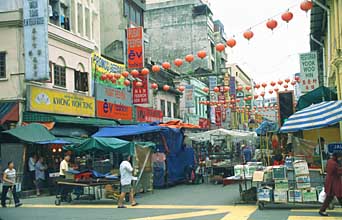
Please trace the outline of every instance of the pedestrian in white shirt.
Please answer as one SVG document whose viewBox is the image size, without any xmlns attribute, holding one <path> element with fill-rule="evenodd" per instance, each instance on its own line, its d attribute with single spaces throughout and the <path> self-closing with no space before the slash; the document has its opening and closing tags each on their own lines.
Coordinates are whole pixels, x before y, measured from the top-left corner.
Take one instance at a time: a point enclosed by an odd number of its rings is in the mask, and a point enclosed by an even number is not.
<svg viewBox="0 0 342 220">
<path fill-rule="evenodd" d="M 34 187 L 36 183 L 35 182 L 36 178 L 35 177 L 35 165 L 37 161 L 37 154 L 36 156 L 35 154 L 31 156 L 28 161 L 28 168 L 30 180 L 30 186 L 33 188 Z"/>
<path fill-rule="evenodd" d="M 61 179 L 65 179 L 66 175 L 66 173 L 69 169 L 69 164 L 68 164 L 70 160 L 70 155 L 65 155 L 64 159 L 65 160 L 61 161 L 60 166 L 60 170 L 59 174 Z M 67 196 L 67 192 L 64 186 L 62 185 L 59 190 L 60 192 L 62 202 L 63 201 L 65 201 Z"/>
<path fill-rule="evenodd" d="M 3 208 L 7 208 L 6 203 L 7 193 L 9 189 L 11 189 L 13 197 L 15 203 L 15 207 L 19 207 L 23 204 L 20 201 L 16 191 L 16 171 L 14 168 L 14 164 L 12 161 L 8 162 L 8 168 L 4 171 L 3 176 L 3 185 L 1 197 L 1 204 Z"/>
<path fill-rule="evenodd" d="M 135 201 L 134 194 L 134 192 L 132 186 L 132 180 L 136 180 L 137 178 L 132 175 L 133 171 L 133 168 L 130 162 L 131 158 L 131 155 L 127 154 L 125 154 L 123 155 L 124 159 L 120 165 L 120 170 L 121 180 L 120 178 L 121 186 L 121 192 L 120 197 L 118 201 L 118 208 L 125 208 L 127 207 L 123 205 L 124 198 L 125 200 L 126 193 L 130 193 L 130 201 L 132 206 L 135 206 L 139 204 Z"/>
</svg>

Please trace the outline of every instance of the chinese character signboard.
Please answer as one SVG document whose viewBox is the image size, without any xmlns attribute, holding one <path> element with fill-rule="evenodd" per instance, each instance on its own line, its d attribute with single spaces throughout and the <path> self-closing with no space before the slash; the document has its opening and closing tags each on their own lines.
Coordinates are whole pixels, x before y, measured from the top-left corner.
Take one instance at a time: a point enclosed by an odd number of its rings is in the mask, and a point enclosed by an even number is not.
<svg viewBox="0 0 342 220">
<path fill-rule="evenodd" d="M 111 103 L 124 105 L 128 106 L 132 106 L 132 98 L 131 87 L 117 88 L 108 87 L 104 85 L 99 83 L 95 83 L 96 88 L 95 92 L 95 96 L 97 100 L 102 100 L 107 99 L 107 101 Z"/>
<path fill-rule="evenodd" d="M 221 127 L 222 125 L 222 111 L 221 107 L 216 107 L 215 110 L 215 118 L 216 126 Z"/>
<path fill-rule="evenodd" d="M 137 86 L 137 81 L 134 81 L 133 84 L 133 104 L 145 104 L 149 103 L 148 96 L 148 76 L 138 76 L 137 78 L 141 79 L 142 85 L 141 87 Z"/>
<path fill-rule="evenodd" d="M 303 93 L 311 91 L 319 87 L 318 76 L 318 69 L 317 52 L 312 52 L 308 53 L 300 54 L 300 66 L 301 74 L 300 72 L 301 84 L 301 90 Z"/>
<path fill-rule="evenodd" d="M 127 62 L 128 68 L 143 68 L 144 66 L 144 58 L 143 37 L 143 27 L 138 27 L 134 28 L 128 28 L 127 31 L 127 52 L 128 57 Z"/>
<path fill-rule="evenodd" d="M 25 79 L 31 81 L 31 80 L 42 81 L 50 80 L 49 66 L 48 55 L 48 4 L 46 0 L 23 0 L 23 18 L 24 40 L 25 73 Z"/>
<path fill-rule="evenodd" d="M 163 120 L 163 114 L 160 110 L 156 110 L 154 109 L 137 106 L 136 107 L 136 121 L 139 122 L 162 122 Z"/>
<path fill-rule="evenodd" d="M 186 85 L 185 88 L 185 107 L 187 108 L 191 108 L 195 107 L 194 104 L 194 86 L 192 85 Z"/>
<path fill-rule="evenodd" d="M 131 106 L 127 106 L 118 104 L 111 103 L 106 100 L 108 99 L 104 99 L 104 101 L 99 100 L 98 99 L 96 103 L 97 105 L 97 115 L 99 118 L 103 118 L 114 119 L 131 121 L 133 117 L 132 118 L 133 113 L 132 108 Z"/>
<path fill-rule="evenodd" d="M 230 77 L 229 83 L 230 91 L 230 96 L 235 98 L 236 94 L 236 84 L 235 77 Z"/>
<path fill-rule="evenodd" d="M 95 101 L 93 97 L 84 96 L 72 93 L 63 92 L 55 90 L 38 87 L 32 86 L 27 86 L 27 92 L 28 96 L 27 98 L 29 102 L 28 109 L 30 111 L 49 113 L 55 113 L 60 114 L 82 116 L 91 117 L 95 117 Z"/>
</svg>

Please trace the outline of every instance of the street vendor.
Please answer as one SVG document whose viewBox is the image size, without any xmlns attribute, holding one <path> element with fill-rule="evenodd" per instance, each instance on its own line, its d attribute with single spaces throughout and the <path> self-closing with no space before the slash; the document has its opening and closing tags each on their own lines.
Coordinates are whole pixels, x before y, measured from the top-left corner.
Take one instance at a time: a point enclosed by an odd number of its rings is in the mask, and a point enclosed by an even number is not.
<svg viewBox="0 0 342 220">
<path fill-rule="evenodd" d="M 137 178 L 132 175 L 133 171 L 133 168 L 130 162 L 131 158 L 131 154 L 125 154 L 123 155 L 124 159 L 120 165 L 120 172 L 121 180 L 120 178 L 121 186 L 121 192 L 120 197 L 118 201 L 118 208 L 125 208 L 127 207 L 123 205 L 124 198 L 125 200 L 126 193 L 130 193 L 130 201 L 132 206 L 135 206 L 139 204 L 135 201 L 134 195 L 134 191 L 132 187 L 132 180 L 136 180 Z"/>
</svg>

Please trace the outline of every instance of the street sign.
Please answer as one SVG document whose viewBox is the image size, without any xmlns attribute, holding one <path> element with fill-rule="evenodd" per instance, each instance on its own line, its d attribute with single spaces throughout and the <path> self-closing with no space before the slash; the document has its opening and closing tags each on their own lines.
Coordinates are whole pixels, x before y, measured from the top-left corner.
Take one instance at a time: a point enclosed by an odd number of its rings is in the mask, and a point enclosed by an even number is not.
<svg viewBox="0 0 342 220">
<path fill-rule="evenodd" d="M 301 82 L 300 80 L 301 86 L 301 91 L 304 92 L 309 92 L 319 87 L 318 76 L 318 65 L 317 52 L 313 51 L 315 52 L 304 53 L 299 55 L 300 57 L 300 71 L 301 71 L 300 76 Z"/>
<path fill-rule="evenodd" d="M 342 152 L 342 143 L 330 143 L 332 144 L 328 144 L 328 152 L 331 153 L 338 152 Z"/>
</svg>

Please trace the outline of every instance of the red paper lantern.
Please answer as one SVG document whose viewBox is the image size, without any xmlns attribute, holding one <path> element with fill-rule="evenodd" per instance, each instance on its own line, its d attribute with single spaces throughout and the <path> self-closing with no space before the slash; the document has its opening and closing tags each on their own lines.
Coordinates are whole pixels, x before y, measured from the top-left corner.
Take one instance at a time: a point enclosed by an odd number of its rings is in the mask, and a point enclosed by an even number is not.
<svg viewBox="0 0 342 220">
<path fill-rule="evenodd" d="M 123 71 L 121 75 L 126 78 L 129 76 L 129 72 L 128 71 L 124 71 L 124 73 Z"/>
<path fill-rule="evenodd" d="M 234 101 L 235 104 L 235 102 L 238 103 L 242 100 L 238 99 L 234 100 L 235 99 L 231 100 Z"/>
<path fill-rule="evenodd" d="M 229 108 L 234 108 L 234 106 L 233 105 L 229 105 Z"/>
<path fill-rule="evenodd" d="M 277 27 L 278 24 L 276 20 L 272 19 L 268 20 L 268 22 L 266 24 L 267 28 L 271 29 L 273 32 L 273 29 Z"/>
<path fill-rule="evenodd" d="M 183 63 L 184 62 L 180 59 L 175 59 L 174 64 L 178 67 L 180 67 Z"/>
<path fill-rule="evenodd" d="M 185 88 L 184 86 L 179 86 L 178 89 L 180 92 L 184 92 Z"/>
<path fill-rule="evenodd" d="M 106 78 L 109 80 L 115 79 L 114 74 L 112 74 L 108 73 L 107 75 L 106 73 Z"/>
<path fill-rule="evenodd" d="M 138 77 L 139 75 L 139 71 L 137 70 L 133 70 L 132 69 L 131 74 L 133 77 Z"/>
<path fill-rule="evenodd" d="M 248 98 L 246 97 L 245 96 L 244 101 L 248 101 Z"/>
<path fill-rule="evenodd" d="M 278 82 L 279 85 L 282 85 L 283 83 L 282 79 L 281 81 L 280 79 Z"/>
<path fill-rule="evenodd" d="M 170 88 L 170 86 L 166 85 L 164 85 L 163 88 L 164 91 L 168 91 Z"/>
<path fill-rule="evenodd" d="M 247 38 L 245 39 L 250 40 L 254 35 L 254 33 L 250 30 L 246 31 L 243 33 L 244 38 Z"/>
<path fill-rule="evenodd" d="M 293 13 L 289 11 L 288 11 L 284 13 L 283 13 L 281 17 L 283 21 L 287 22 L 288 23 L 291 19 L 292 21 L 293 16 Z"/>
<path fill-rule="evenodd" d="M 227 92 L 231 89 L 227 86 L 224 87 L 224 92 Z"/>
<path fill-rule="evenodd" d="M 288 78 L 284 80 L 286 83 L 289 83 L 291 80 Z"/>
<path fill-rule="evenodd" d="M 256 84 L 254 87 L 257 89 L 261 88 L 260 87 L 260 84 Z"/>
<path fill-rule="evenodd" d="M 141 71 L 141 74 L 145 76 L 149 74 L 150 73 L 149 69 L 145 68 L 144 67 Z"/>
<path fill-rule="evenodd" d="M 262 87 L 265 88 L 267 87 L 267 83 L 262 83 Z"/>
<path fill-rule="evenodd" d="M 273 89 L 275 90 L 273 91 L 278 92 L 279 90 L 279 88 L 277 87 Z"/>
<path fill-rule="evenodd" d="M 221 43 L 220 43 L 216 45 L 216 50 L 219 52 L 221 52 L 225 50 L 225 45 Z"/>
<path fill-rule="evenodd" d="M 295 86 L 297 82 L 296 81 L 292 81 L 291 84 L 293 86 Z"/>
<path fill-rule="evenodd" d="M 305 11 L 306 12 L 307 12 L 312 9 L 313 5 L 312 1 L 304 0 L 306 1 L 303 1 L 300 5 L 301 10 Z"/>
<path fill-rule="evenodd" d="M 300 77 L 299 76 L 295 76 L 295 80 L 298 82 L 300 82 Z"/>
<path fill-rule="evenodd" d="M 236 40 L 232 38 L 228 40 L 227 41 L 226 43 L 227 45 L 228 46 L 232 48 L 236 45 Z"/>
<path fill-rule="evenodd" d="M 125 80 L 124 83 L 125 86 L 129 86 L 130 85 L 130 81 L 129 80 Z"/>
<path fill-rule="evenodd" d="M 273 81 L 271 81 L 270 85 L 273 87 L 277 84 Z"/>
<path fill-rule="evenodd" d="M 163 62 L 165 63 L 162 63 L 162 67 L 165 69 L 170 69 L 171 68 L 171 64 L 167 62 Z"/>
<path fill-rule="evenodd" d="M 158 65 L 153 65 L 152 67 L 152 71 L 155 73 L 159 72 L 160 70 L 160 66 Z"/>
<path fill-rule="evenodd" d="M 186 54 L 185 60 L 189 63 L 193 62 L 194 60 L 194 56 L 191 54 L 187 55 Z"/>
<path fill-rule="evenodd" d="M 158 84 L 154 83 L 152 83 L 151 86 L 152 89 L 158 89 Z"/>
<path fill-rule="evenodd" d="M 136 82 L 135 86 L 136 84 L 136 87 L 142 87 L 143 85 L 143 83 L 141 82 Z"/>
<path fill-rule="evenodd" d="M 208 93 L 209 92 L 209 88 L 205 87 L 202 89 L 205 93 Z"/>
<path fill-rule="evenodd" d="M 258 99 L 259 95 L 254 95 L 254 99 Z"/>
<path fill-rule="evenodd" d="M 284 84 L 283 88 L 284 87 L 286 90 L 288 88 L 288 84 Z"/>
<path fill-rule="evenodd" d="M 245 87 L 247 91 L 250 91 L 251 90 L 251 86 L 247 86 Z"/>
<path fill-rule="evenodd" d="M 213 91 L 217 93 L 221 90 L 217 87 L 214 87 Z"/>
<path fill-rule="evenodd" d="M 273 94 L 273 90 L 269 90 L 269 94 Z"/>
<path fill-rule="evenodd" d="M 248 96 L 247 98 L 248 100 L 252 100 L 252 96 Z"/>
<path fill-rule="evenodd" d="M 237 88 L 238 91 L 242 91 L 243 89 L 243 88 L 240 84 Z"/>
<path fill-rule="evenodd" d="M 114 85 L 116 83 L 116 79 L 114 78 L 110 80 Z"/>
<path fill-rule="evenodd" d="M 199 51 L 197 54 L 197 56 L 201 59 L 203 59 L 207 56 L 206 51 Z"/>
<path fill-rule="evenodd" d="M 120 79 L 121 78 L 121 74 L 117 73 L 115 73 L 114 76 L 115 79 Z"/>
<path fill-rule="evenodd" d="M 104 81 L 108 79 L 107 78 L 106 74 L 102 74 L 100 78 L 103 82 Z"/>
<path fill-rule="evenodd" d="M 260 96 L 264 97 L 265 95 L 265 93 L 263 92 L 261 92 Z"/>
</svg>

